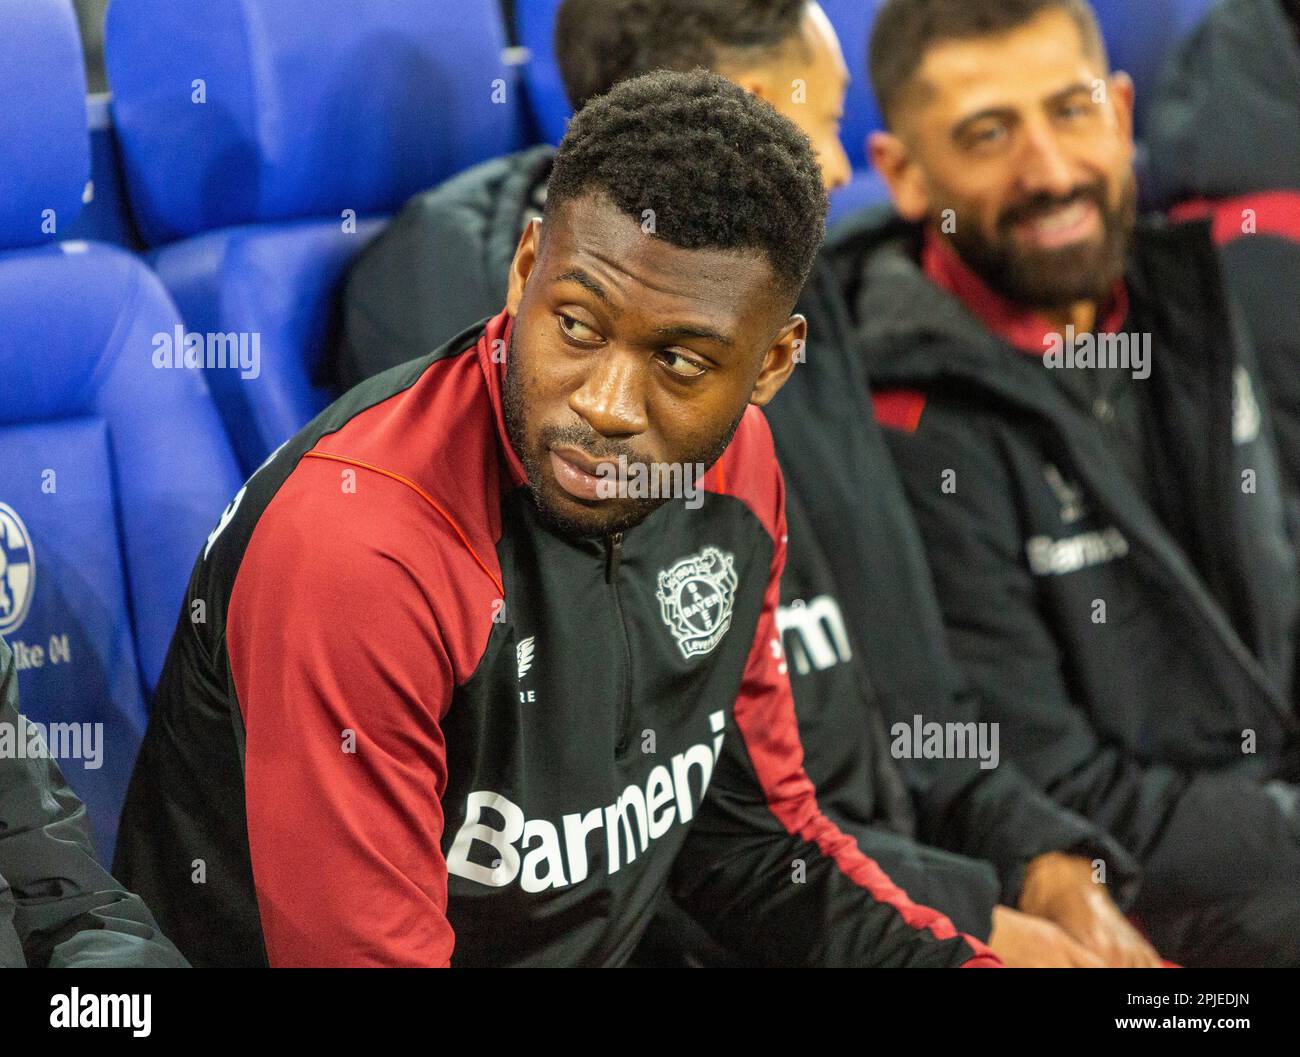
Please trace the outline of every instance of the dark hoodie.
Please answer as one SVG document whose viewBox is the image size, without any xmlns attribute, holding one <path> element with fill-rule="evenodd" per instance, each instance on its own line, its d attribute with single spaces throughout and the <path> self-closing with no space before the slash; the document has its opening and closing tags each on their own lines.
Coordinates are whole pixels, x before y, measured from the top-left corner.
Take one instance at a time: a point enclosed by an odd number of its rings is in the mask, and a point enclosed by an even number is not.
<svg viewBox="0 0 1300 1057">
<path fill-rule="evenodd" d="M 1175 207 L 1175 217 L 1211 216 L 1228 283 L 1251 330 L 1274 411 L 1281 454 L 1293 481 L 1300 484 L 1300 269 L 1300 38 L 1280 0 L 1227 0 L 1214 8 L 1200 28 L 1179 47 L 1161 80 L 1149 112 L 1147 131 L 1153 188 L 1160 202 Z"/>
<path fill-rule="evenodd" d="M 1206 225 L 1141 226 L 1128 277 L 1129 328 L 1153 334 L 1148 399 L 1159 424 L 1159 480 L 1186 518 L 1171 528 L 1117 462 L 1104 432 L 1037 360 L 1003 341 L 924 274 L 919 264 L 920 232 L 887 213 L 862 215 L 839 231 L 827 250 L 855 318 L 850 355 L 864 358 L 906 490 L 925 541 L 952 649 L 976 689 L 985 718 L 1000 722 L 1002 751 L 1055 799 L 1112 832 L 1145 868 L 1136 910 L 1160 951 L 1186 964 L 1296 963 L 1300 958 L 1300 832 L 1267 783 L 1299 778 L 1293 675 L 1298 571 L 1266 411 L 1255 399 L 1250 345 L 1231 321 Z M 1247 902 L 1278 891 L 1268 910 L 1282 927 L 1257 928 L 1233 918 Z M 827 419 L 869 399 L 862 385 L 830 397 L 820 413 Z M 1207 920 L 1230 923 L 1211 934 Z"/>
<path fill-rule="evenodd" d="M 163 935 L 143 902 L 120 886 L 95 860 L 85 807 L 70 790 L 54 761 L 42 758 L 18 758 L 10 753 L 0 753 L 0 967 L 185 967 L 185 960 Z M 0 638 L 0 721 L 8 735 L 29 743 L 18 709 L 17 679 L 12 651 Z"/>
</svg>

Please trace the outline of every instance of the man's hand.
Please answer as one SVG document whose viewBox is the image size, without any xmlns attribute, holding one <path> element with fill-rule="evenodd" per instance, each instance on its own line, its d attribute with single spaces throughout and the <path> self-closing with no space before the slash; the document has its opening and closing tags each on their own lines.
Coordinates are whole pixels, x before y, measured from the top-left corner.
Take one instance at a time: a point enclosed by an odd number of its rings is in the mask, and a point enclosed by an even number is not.
<svg viewBox="0 0 1300 1057">
<path fill-rule="evenodd" d="M 1152 968 L 1161 966 L 1162 960 L 1151 946 L 1125 918 L 1103 885 L 1093 880 L 1091 864 L 1084 858 L 1054 852 L 1036 858 L 1029 863 L 1019 905 L 1020 912 L 1050 921 L 1097 957 L 1103 966 L 1122 968 Z"/>
<path fill-rule="evenodd" d="M 996 906 L 993 912 L 993 926 L 988 945 L 1009 968 L 1103 968 L 1104 961 L 1065 933 L 1061 928 L 1049 921 L 1022 913 L 1004 906 Z"/>
</svg>

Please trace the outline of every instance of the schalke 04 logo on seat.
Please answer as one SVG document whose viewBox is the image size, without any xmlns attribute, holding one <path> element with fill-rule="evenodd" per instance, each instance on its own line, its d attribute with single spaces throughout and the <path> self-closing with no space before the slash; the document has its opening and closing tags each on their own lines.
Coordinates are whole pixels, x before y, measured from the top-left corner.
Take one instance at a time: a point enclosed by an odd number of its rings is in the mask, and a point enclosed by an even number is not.
<svg viewBox="0 0 1300 1057">
<path fill-rule="evenodd" d="M 0 502 L 0 635 L 7 635 L 17 630 L 25 618 L 34 592 L 35 582 L 35 566 L 34 551 L 29 533 L 15 510 Z"/>
</svg>

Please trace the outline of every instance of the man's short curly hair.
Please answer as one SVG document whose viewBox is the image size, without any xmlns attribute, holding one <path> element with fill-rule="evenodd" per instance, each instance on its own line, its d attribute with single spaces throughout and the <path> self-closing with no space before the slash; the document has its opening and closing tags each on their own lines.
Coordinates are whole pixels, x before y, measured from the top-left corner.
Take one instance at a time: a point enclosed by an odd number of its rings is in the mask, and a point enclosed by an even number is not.
<svg viewBox="0 0 1300 1057">
<path fill-rule="evenodd" d="M 568 97 L 575 111 L 623 80 L 660 69 L 686 71 L 701 67 L 718 72 L 729 64 L 757 63 L 800 41 L 800 29 L 811 0 L 564 0 L 556 15 L 555 44 L 557 60 Z"/>
<path fill-rule="evenodd" d="M 684 249 L 749 250 L 762 252 L 792 303 L 805 282 L 824 234 L 827 200 L 814 150 L 804 133 L 770 106 L 719 75 L 699 70 L 686 73 L 660 71 L 628 80 L 588 104 L 572 121 L 555 159 L 547 194 L 546 215 L 548 222 L 562 206 L 588 194 L 602 194 L 638 224 L 652 211 L 655 237 Z"/>
</svg>

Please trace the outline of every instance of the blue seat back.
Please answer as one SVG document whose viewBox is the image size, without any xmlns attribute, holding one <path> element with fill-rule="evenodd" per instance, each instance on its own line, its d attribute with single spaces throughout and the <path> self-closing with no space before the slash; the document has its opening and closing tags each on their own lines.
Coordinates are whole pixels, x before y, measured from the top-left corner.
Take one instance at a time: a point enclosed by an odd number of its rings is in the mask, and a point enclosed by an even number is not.
<svg viewBox="0 0 1300 1057">
<path fill-rule="evenodd" d="M 258 352 L 255 370 L 209 369 L 213 391 L 245 473 L 337 395 L 315 382 L 346 268 L 385 218 L 409 197 L 476 162 L 507 153 L 520 145 L 518 70 L 504 62 L 505 31 L 497 0 L 389 0 L 371 5 L 342 0 L 114 0 L 107 20 L 106 61 L 133 212 L 151 251 L 151 262 L 182 310 L 188 330 L 206 347 L 233 341 Z"/>
<path fill-rule="evenodd" d="M 18 656 L 21 709 L 42 728 L 73 789 L 86 801 L 101 857 L 110 859 L 121 802 L 192 565 L 204 539 L 239 484 L 238 473 L 201 373 L 182 370 L 160 371 L 152 363 L 157 338 L 179 326 L 179 315 L 159 281 L 139 259 L 116 247 L 59 239 L 77 219 L 89 166 L 84 76 L 75 20 L 69 0 L 28 0 L 13 6 L 0 37 L 0 221 L 0 631 Z M 51 210 L 57 226 L 42 231 Z"/>
<path fill-rule="evenodd" d="M 562 80 L 554 49 L 554 32 L 555 22 L 562 0 L 527 0 L 516 4 L 516 30 L 520 45 L 528 50 L 528 60 L 523 70 L 528 99 L 534 120 L 544 140 L 557 146 L 566 130 L 572 111 Z"/>
<path fill-rule="evenodd" d="M 1213 5 L 1214 0 L 1092 0 L 1108 50 L 1113 68 L 1130 73 L 1136 86 L 1136 132 L 1141 137 L 1147 103 L 1154 91 L 1163 65 L 1178 42 L 1197 25 Z"/>
</svg>

